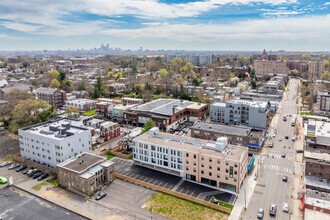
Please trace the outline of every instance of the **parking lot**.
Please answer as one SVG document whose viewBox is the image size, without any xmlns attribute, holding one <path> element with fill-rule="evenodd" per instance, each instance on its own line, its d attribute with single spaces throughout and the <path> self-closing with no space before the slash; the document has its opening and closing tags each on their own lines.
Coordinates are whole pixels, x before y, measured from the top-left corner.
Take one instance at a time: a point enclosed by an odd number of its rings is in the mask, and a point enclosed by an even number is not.
<svg viewBox="0 0 330 220">
<path fill-rule="evenodd" d="M 202 200 L 209 201 L 213 195 L 215 197 L 219 200 L 228 203 L 233 204 L 236 198 L 236 195 L 217 189 L 196 183 L 185 180 L 183 178 L 165 173 L 143 167 L 134 165 L 133 161 L 115 157 L 116 158 L 111 159 L 115 162 L 115 172 L 119 174 L 158 186 L 168 189 L 191 196 Z"/>
<path fill-rule="evenodd" d="M 21 190 L 13 186 L 0 189 L 0 201 L 1 199 L 0 208 L 0 219 L 43 219 L 54 220 L 61 219 L 65 220 L 66 219 L 70 220 L 87 219 L 77 214 L 66 209 L 49 202 L 47 200 L 43 200 L 31 194 Z"/>
<path fill-rule="evenodd" d="M 9 165 L 5 167 L 1 167 L 0 170 L 0 176 L 6 177 L 7 179 L 10 175 L 12 177 L 13 181 L 14 184 L 19 186 L 27 190 L 31 190 L 33 186 L 37 185 L 38 184 L 43 181 L 39 181 L 36 179 L 31 178 L 33 177 L 28 177 L 28 176 L 22 173 L 22 171 L 18 172 L 16 172 L 16 169 L 8 170 Z M 1 184 L 0 187 L 1 188 L 5 187 L 8 184 Z M 44 181 L 45 181 L 51 177 L 49 177 L 43 180 Z"/>
<path fill-rule="evenodd" d="M 89 200 L 93 202 L 110 208 L 114 208 L 118 210 L 135 219 L 148 219 L 150 216 L 150 212 L 147 210 L 141 208 L 141 206 L 147 202 L 156 192 L 156 191 L 140 186 L 119 179 L 115 179 L 109 186 L 102 190 L 102 192 L 106 192 L 108 196 L 106 196 L 100 200 L 96 201 L 95 199 L 98 193 L 93 196 Z M 154 219 L 167 219 L 159 215 L 154 214 Z"/>
</svg>

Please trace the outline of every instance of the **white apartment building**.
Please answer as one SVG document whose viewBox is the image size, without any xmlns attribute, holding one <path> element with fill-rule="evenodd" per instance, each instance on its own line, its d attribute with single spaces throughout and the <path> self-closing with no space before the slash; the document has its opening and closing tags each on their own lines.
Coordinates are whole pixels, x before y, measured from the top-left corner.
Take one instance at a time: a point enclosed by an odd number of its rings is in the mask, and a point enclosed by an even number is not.
<svg viewBox="0 0 330 220">
<path fill-rule="evenodd" d="M 89 129 L 83 127 L 82 123 L 77 120 L 65 118 L 55 120 L 42 123 L 23 128 L 18 130 L 21 157 L 50 167 L 56 168 L 56 165 L 66 160 L 83 152 L 91 152 L 91 133 Z"/>
</svg>

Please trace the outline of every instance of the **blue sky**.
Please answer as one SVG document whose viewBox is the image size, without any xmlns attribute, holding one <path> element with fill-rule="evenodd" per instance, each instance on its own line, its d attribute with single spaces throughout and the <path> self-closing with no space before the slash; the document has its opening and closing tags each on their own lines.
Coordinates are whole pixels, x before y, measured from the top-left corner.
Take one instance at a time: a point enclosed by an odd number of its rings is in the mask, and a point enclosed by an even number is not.
<svg viewBox="0 0 330 220">
<path fill-rule="evenodd" d="M 146 49 L 176 49 L 199 50 L 262 50 L 263 48 L 275 50 L 322 51 L 330 51 L 330 0 L 309 1 L 305 0 L 200 0 L 189 1 L 183 0 L 58 0 L 0 0 L 0 50 L 25 50 L 94 48 L 103 43 L 109 43 L 114 47 L 136 49 L 142 46 Z"/>
</svg>

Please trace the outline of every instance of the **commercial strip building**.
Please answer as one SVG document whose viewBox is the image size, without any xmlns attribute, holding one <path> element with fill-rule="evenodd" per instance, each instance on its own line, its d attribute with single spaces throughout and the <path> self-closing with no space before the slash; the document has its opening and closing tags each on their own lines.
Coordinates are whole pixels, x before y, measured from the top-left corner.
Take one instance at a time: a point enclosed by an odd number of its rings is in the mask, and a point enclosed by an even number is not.
<svg viewBox="0 0 330 220">
<path fill-rule="evenodd" d="M 249 127 L 237 126 L 230 126 L 222 124 L 210 123 L 202 122 L 197 120 L 191 128 L 191 137 L 196 138 L 215 141 L 221 137 L 228 137 L 228 143 L 234 145 L 245 146 L 255 148 L 261 148 L 263 144 L 265 137 L 265 132 L 260 130 L 253 130 Z"/>
<path fill-rule="evenodd" d="M 57 169 L 58 185 L 72 192 L 87 196 L 90 196 L 97 191 L 101 189 L 105 185 L 109 184 L 115 179 L 114 174 L 114 163 L 110 161 L 103 157 L 98 156 L 93 154 L 84 152 L 61 163 L 57 165 Z"/>
<path fill-rule="evenodd" d="M 47 102 L 56 108 L 64 107 L 66 99 L 66 92 L 62 90 L 60 90 L 56 88 L 48 88 L 42 87 L 35 90 L 35 94 L 37 99 L 41 99 Z"/>
<path fill-rule="evenodd" d="M 206 184 L 239 193 L 243 181 L 247 174 L 248 166 L 248 149 L 244 147 L 231 145 L 228 144 L 228 139 L 223 137 L 219 138 L 215 141 L 197 140 L 193 138 L 185 137 L 177 137 L 179 136 L 159 132 L 159 128 L 156 127 L 141 135 L 133 139 L 133 160 L 135 164 L 182 177 L 188 180 Z"/>
<path fill-rule="evenodd" d="M 63 118 L 42 123 L 23 128 L 18 130 L 21 157 L 47 166 L 55 168 L 57 164 L 62 162 L 69 158 L 70 158 L 83 152 L 91 151 L 91 133 L 89 129 L 85 128 L 84 129 L 81 121 L 67 118 Z"/>
<path fill-rule="evenodd" d="M 309 119 L 304 125 L 304 133 L 305 145 L 307 149 L 312 148 L 316 148 L 325 150 L 329 152 L 330 146 L 330 122 L 326 121 L 314 120 Z"/>
<path fill-rule="evenodd" d="M 130 124 L 138 126 L 142 126 L 146 123 L 148 119 L 152 119 L 160 129 L 164 130 L 168 130 L 173 129 L 177 127 L 179 123 L 186 121 L 194 121 L 201 120 L 205 119 L 208 115 L 209 111 L 209 106 L 206 104 L 198 103 L 184 100 L 168 99 L 158 99 L 147 103 L 133 107 L 124 112 L 124 121 Z"/>
<path fill-rule="evenodd" d="M 218 122 L 226 124 L 247 126 L 256 129 L 262 130 L 267 128 L 270 123 L 271 119 L 271 105 L 269 101 L 255 101 L 238 99 L 234 99 L 226 102 L 216 102 L 210 105 L 210 120 L 214 122 Z"/>
</svg>

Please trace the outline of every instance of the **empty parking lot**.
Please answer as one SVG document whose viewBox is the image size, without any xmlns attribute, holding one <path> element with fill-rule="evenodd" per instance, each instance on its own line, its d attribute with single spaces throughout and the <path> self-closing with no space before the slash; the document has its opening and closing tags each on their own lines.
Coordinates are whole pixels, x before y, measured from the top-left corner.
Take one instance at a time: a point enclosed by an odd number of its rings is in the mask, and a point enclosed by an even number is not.
<svg viewBox="0 0 330 220">
<path fill-rule="evenodd" d="M 219 200 L 228 203 L 233 204 L 237 195 L 220 190 L 222 189 L 217 189 L 196 183 L 184 180 L 183 178 L 154 170 L 139 166 L 135 166 L 131 160 L 127 160 L 116 157 L 112 159 L 115 163 L 115 172 L 122 175 L 151 184 L 171 190 L 194 197 L 202 200 L 209 201 L 213 195 L 215 197 Z"/>
</svg>

